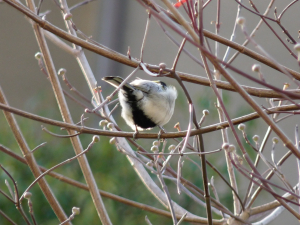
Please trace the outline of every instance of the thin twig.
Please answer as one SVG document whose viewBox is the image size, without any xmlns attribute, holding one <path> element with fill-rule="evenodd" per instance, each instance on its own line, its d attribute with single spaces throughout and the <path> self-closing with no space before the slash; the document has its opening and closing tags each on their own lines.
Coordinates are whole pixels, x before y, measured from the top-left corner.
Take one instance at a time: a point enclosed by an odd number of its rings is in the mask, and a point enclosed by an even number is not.
<svg viewBox="0 0 300 225">
<path fill-rule="evenodd" d="M 20 110 L 5 104 L 0 103 L 0 109 L 16 114 L 29 119 L 56 126 L 63 127 L 74 130 L 79 132 L 98 135 L 114 137 L 123 137 L 132 138 L 134 132 L 122 132 L 108 131 L 86 127 L 79 126 L 77 125 L 55 120 L 40 116 Z M 212 132 L 218 130 L 227 128 L 229 125 L 227 121 L 215 124 L 204 127 L 197 129 L 191 131 L 191 136 Z M 260 118 L 259 113 L 255 112 L 231 120 L 234 126 L 235 125 L 256 119 Z M 161 134 L 161 138 L 165 139 L 166 138 L 178 138 L 186 136 L 186 131 L 182 131 L 180 132 L 170 132 Z M 273 109 L 277 111 L 293 110 L 299 108 L 294 105 L 286 105 L 279 107 L 269 108 L 270 112 L 265 111 L 266 114 L 272 114 Z M 157 139 L 158 135 L 155 133 L 139 133 L 136 137 L 141 138 Z"/>
<path fill-rule="evenodd" d="M 96 1 L 94 0 L 85 0 L 83 1 L 78 3 L 70 7 L 69 10 L 71 11 L 83 5 L 85 5 L 93 1 Z"/>
<path fill-rule="evenodd" d="M 9 222 L 11 223 L 9 224 L 16 225 L 18 224 L 16 223 L 7 215 L 1 210 L 0 209 L 0 214 Z"/>
<path fill-rule="evenodd" d="M 68 88 L 72 91 L 78 96 L 85 101 L 90 104 L 91 101 L 80 92 L 74 87 L 75 86 L 71 84 L 67 78 L 65 73 L 63 73 L 62 76 L 63 81 L 64 81 Z"/>
<path fill-rule="evenodd" d="M 19 211 L 22 216 L 22 217 L 25 221 L 27 225 L 31 225 L 31 224 L 25 213 L 23 209 L 20 201 L 19 200 L 19 195 L 17 186 L 16 182 L 9 172 L 0 164 L 1 169 L 2 169 L 11 180 L 13 182 L 14 188 L 15 197 L 14 198 L 14 203 L 18 211 Z"/>
<path fill-rule="evenodd" d="M 33 181 L 26 189 L 20 198 L 20 200 L 21 202 L 24 197 L 24 194 L 30 190 L 33 186 L 35 184 L 42 178 L 47 174 L 57 168 L 71 162 L 72 161 L 76 159 L 84 154 L 86 154 L 91 148 L 94 144 L 95 143 L 94 140 L 93 140 L 84 151 L 83 151 L 77 155 L 66 160 L 52 167 L 44 172 Z"/>
<path fill-rule="evenodd" d="M 18 10 L 25 14 L 41 26 L 42 28 L 47 30 L 66 40 L 70 41 L 75 44 L 85 48 L 96 53 L 104 56 L 111 59 L 115 60 L 132 67 L 137 67 L 138 63 L 136 60 L 130 59 L 125 55 L 120 54 L 115 52 L 116 51 L 111 51 L 106 48 L 102 48 L 94 45 L 94 44 L 87 42 L 79 38 L 69 34 L 58 28 L 47 21 L 43 20 L 37 16 L 27 9 L 22 5 L 17 2 L 13 2 L 9 0 L 3 0 Z M 275 69 L 278 69 L 276 65 L 268 59 L 248 49 L 243 46 L 233 42 L 231 42 L 226 39 L 204 30 L 204 35 L 208 37 L 225 45 L 227 45 L 269 66 Z M 300 79 L 300 74 L 297 72 L 284 67 L 287 71 L 293 75 L 296 79 Z M 159 15 L 150 9 L 153 15 L 157 16 Z M 191 41 L 191 38 L 187 38 L 188 41 Z M 183 34 L 182 35 L 183 37 L 187 37 Z M 174 29 L 176 27 L 171 27 Z M 165 22 L 164 20 L 161 21 Z"/>
<path fill-rule="evenodd" d="M 47 128 L 43 126 L 41 126 L 42 130 L 51 135 L 55 137 L 64 138 L 68 138 L 77 136 L 81 134 L 81 132 L 75 133 L 76 134 L 66 135 L 59 135 L 49 131 L 48 129 L 47 131 Z"/>
<path fill-rule="evenodd" d="M 154 207 L 133 201 L 101 190 L 99 190 L 99 193 L 104 197 L 109 198 L 113 200 L 118 201 L 124 204 L 138 208 L 160 215 L 168 217 L 172 217 L 170 213 L 164 210 L 158 209 Z M 89 189 L 87 185 L 74 180 L 55 172 L 51 171 L 47 175 L 54 177 L 54 178 L 78 188 L 88 191 Z M 17 160 L 22 163 L 27 164 L 26 163 L 25 159 L 2 145 L 0 145 L 0 151 L 1 151 Z M 201 220 L 194 218 L 186 218 L 185 221 L 194 222 L 200 222 L 203 220 Z M 47 171 L 47 169 L 43 167 L 39 166 L 40 170 L 43 172 Z M 177 218 L 180 219 L 179 215 Z"/>
<path fill-rule="evenodd" d="M 139 151 L 138 152 L 139 154 L 146 155 L 173 155 L 183 156 L 186 155 L 204 155 L 216 153 L 221 151 L 223 149 L 218 149 L 216 150 L 211 151 L 200 153 L 202 152 L 186 152 L 182 153 L 184 152 L 176 153 L 161 153 L 163 152 L 155 153 L 147 153 Z"/>
<path fill-rule="evenodd" d="M 4 111 L 5 116 L 9 124 L 18 144 L 20 147 L 20 149 L 25 158 L 28 163 L 30 169 L 35 177 L 37 177 L 42 173 L 39 169 L 38 165 L 22 133 L 13 114 L 9 113 L 8 111 Z M 41 179 L 39 182 L 39 185 L 47 200 L 50 204 L 53 210 L 57 216 L 60 221 L 64 221 L 67 217 L 52 191 L 45 179 Z M 0 86 L 0 103 L 5 106 L 9 107 L 7 101 L 1 88 Z"/>
<path fill-rule="evenodd" d="M 164 191 L 167 198 L 169 209 L 171 213 L 173 222 L 173 224 L 177 224 L 177 220 L 173 206 L 172 200 L 170 194 L 166 185 L 164 181 L 160 170 L 160 165 L 159 167 L 157 160 L 158 160 L 158 156 L 157 158 L 156 156 L 155 165 L 157 169 L 157 176 L 162 186 L 163 190 Z"/>
<path fill-rule="evenodd" d="M 91 111 L 91 112 L 95 112 L 99 110 L 112 99 L 113 96 L 124 86 L 127 82 L 139 69 L 139 67 L 138 67 L 134 69 L 132 73 L 127 76 L 122 82 L 110 95 L 106 97 L 105 101 L 104 101 L 98 106 Z M 88 112 L 90 112 L 89 110 Z"/>
<path fill-rule="evenodd" d="M 143 62 L 143 57 L 144 49 L 146 42 L 146 40 L 147 36 L 150 23 L 151 15 L 151 13 L 148 13 L 148 16 L 145 30 L 144 35 L 144 36 L 141 48 L 140 55 L 140 62 Z"/>
</svg>

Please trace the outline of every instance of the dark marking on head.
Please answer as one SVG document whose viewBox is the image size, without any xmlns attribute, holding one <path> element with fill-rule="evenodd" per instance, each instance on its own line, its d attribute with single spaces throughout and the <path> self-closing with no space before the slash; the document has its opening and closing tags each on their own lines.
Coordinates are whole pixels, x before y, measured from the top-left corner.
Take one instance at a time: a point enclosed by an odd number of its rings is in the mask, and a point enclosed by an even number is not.
<svg viewBox="0 0 300 225">
<path fill-rule="evenodd" d="M 166 83 L 158 80 L 159 81 L 154 81 L 154 82 L 159 84 L 164 88 L 162 89 L 166 89 L 167 86 Z"/>
<path fill-rule="evenodd" d="M 166 83 L 162 82 L 163 81 L 159 81 L 163 88 L 166 88 L 167 87 Z"/>
</svg>

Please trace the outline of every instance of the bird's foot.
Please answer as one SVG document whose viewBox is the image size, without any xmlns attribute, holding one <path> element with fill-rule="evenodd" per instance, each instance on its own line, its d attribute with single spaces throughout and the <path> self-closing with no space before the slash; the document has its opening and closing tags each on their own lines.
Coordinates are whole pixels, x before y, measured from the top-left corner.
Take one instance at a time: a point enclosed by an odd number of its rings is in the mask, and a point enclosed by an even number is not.
<svg viewBox="0 0 300 225">
<path fill-rule="evenodd" d="M 136 137 L 139 132 L 137 131 L 135 131 L 133 135 L 133 139 L 134 141 L 138 138 Z"/>
<path fill-rule="evenodd" d="M 158 134 L 158 141 L 162 140 L 161 139 L 161 135 L 164 133 L 166 133 L 166 132 L 163 127 L 159 126 L 160 130 Z M 164 140 L 163 138 L 162 141 Z"/>
<path fill-rule="evenodd" d="M 136 137 L 139 132 L 138 133 L 137 125 L 135 131 L 133 135 L 133 138 L 134 141 L 138 138 Z"/>
</svg>

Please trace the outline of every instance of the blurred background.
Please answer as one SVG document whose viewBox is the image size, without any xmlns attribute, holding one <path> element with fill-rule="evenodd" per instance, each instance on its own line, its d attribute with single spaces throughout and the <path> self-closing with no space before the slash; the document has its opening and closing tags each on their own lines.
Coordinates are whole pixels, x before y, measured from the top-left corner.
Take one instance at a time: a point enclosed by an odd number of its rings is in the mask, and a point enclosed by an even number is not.
<svg viewBox="0 0 300 225">
<path fill-rule="evenodd" d="M 40 69 L 34 56 L 39 50 L 31 25 L 24 16 L 6 3 L 0 2 L 0 84 L 11 106 L 39 115 L 62 121 L 50 83 Z M 84 33 L 100 43 L 125 55 L 129 45 L 131 50 L 131 57 L 139 58 L 147 17 L 146 10 L 135 0 L 96 0 L 72 11 L 74 24 Z M 161 205 L 146 189 L 135 173 L 125 157 L 108 143 L 109 139 L 101 136 L 101 141 L 88 152 L 87 156 L 100 189 L 162 209 Z M 40 123 L 16 116 L 19 124 L 30 147 L 33 148 L 46 141 L 47 145 L 36 151 L 35 156 L 39 164 L 48 168 L 74 155 L 69 139 L 55 138 L 41 130 Z M 74 219 L 73 224 L 100 224 L 98 217 L 88 192 L 78 189 L 47 176 L 47 180 L 65 211 L 70 216 L 73 205 L 81 208 L 81 214 Z M 170 68 L 179 49 L 167 37 L 156 21 L 152 17 L 144 52 L 144 62 L 156 65 L 163 62 Z M 153 224 L 170 224 L 172 220 L 105 198 L 104 202 L 113 224 L 144 224 L 146 214 Z M 113 88 L 100 80 L 105 76 L 126 76 L 134 69 L 85 50 L 86 55 L 99 85 L 102 86 L 104 96 L 112 92 Z M 65 52 L 49 41 L 49 46 L 56 69 L 66 68 L 68 80 L 81 92 L 90 99 L 91 95 L 81 71 L 74 57 Z M 292 69 L 299 71 L 297 63 L 273 35 L 264 23 L 256 34 L 255 39 L 275 60 Z M 211 88 L 185 83 L 192 96 L 196 109 L 197 117 L 200 121 L 203 109 L 208 109 L 210 114 L 202 126 L 218 123 L 218 114 L 215 107 L 216 99 Z M 33 179 L 30 170 L 24 165 L 7 155 L 0 153 L 0 162 L 11 174 L 17 182 L 21 194 Z M 160 79 L 177 87 L 179 95 L 176 104 L 176 110 L 171 121 L 164 127 L 168 131 L 176 131 L 173 124 L 180 122 L 182 130 L 186 130 L 189 116 L 186 98 L 176 82 L 168 77 Z M 58 224 L 58 221 L 37 185 L 32 189 L 33 197 L 33 208 L 39 224 Z M 221 1 L 221 24 L 220 35 L 229 39 L 235 22 L 237 5 L 234 1 Z M 224 91 L 224 100 L 231 118 L 254 112 L 236 93 Z M 205 210 L 192 201 L 184 194 L 177 196 L 176 185 L 170 185 L 170 191 L 175 201 L 191 212 L 200 216 L 205 216 Z M 0 117 L 0 143 L 17 153 L 21 153 L 2 113 Z M 296 37 L 299 27 L 299 4 L 294 4 L 282 19 L 286 29 L 290 31 L 292 36 Z M 53 1 L 44 1 L 40 12 L 51 11 L 45 19 L 64 30 L 65 26 L 60 11 Z M 182 53 L 176 70 L 200 76 L 206 76 L 204 70 Z M 208 170 L 209 177 L 214 176 L 221 202 L 232 211 L 231 192 L 212 170 Z M 262 65 L 265 80 L 281 89 L 288 80 L 280 72 Z M 57 169 L 56 172 L 85 183 L 77 161 L 73 162 Z M 215 33 L 216 1 L 212 1 L 204 11 L 204 28 Z M 201 171 L 193 164 L 186 162 L 183 171 L 183 176 L 202 188 Z M 262 138 L 268 127 L 259 119 L 247 123 L 247 134 L 250 139 L 256 134 Z M 19 225 L 24 223 L 12 203 L 0 194 L 0 208 L 13 218 Z M 204 135 L 206 151 L 215 150 L 221 147 L 221 133 L 218 131 Z M 251 67 L 256 61 L 244 55 L 240 55 L 232 64 L 243 71 L 252 74 Z M 206 157 L 228 178 L 223 151 Z M 260 19 L 244 9 L 240 14 L 245 17 L 247 29 L 250 33 Z M 294 184 L 298 174 L 287 172 L 296 167 L 296 160 L 290 159 L 282 168 L 290 182 Z M 72 100 L 67 99 L 74 122 L 79 121 L 84 109 Z M 294 128 L 298 115 L 284 121 L 282 128 L 294 141 Z M 271 224 L 289 223 L 296 224 L 297 220 L 286 211 Z M 120 107 L 112 114 L 123 131 L 130 131 L 120 116 Z M 248 184 L 246 179 L 238 175 L 239 190 L 242 196 Z M 92 115 L 84 125 L 97 128 L 100 118 Z M 265 193 L 257 201 L 256 205 L 274 200 L 269 194 Z M 260 87 L 260 86 L 235 74 L 240 83 L 250 86 Z M 82 134 L 80 138 L 84 147 L 89 144 L 93 136 Z M 262 13 L 270 1 L 254 1 Z M 238 26 L 235 42 L 243 43 L 245 39 Z M 279 13 L 290 1 L 278 1 L 275 5 Z M 7 190 L 3 180 L 9 178 L 0 171 L 0 189 Z M 185 47 L 199 59 L 199 52 L 188 43 Z M 153 140 L 138 140 L 149 151 Z M 52 132 L 63 133 L 58 127 L 47 126 Z M 285 37 L 277 26 L 272 24 L 275 31 L 285 40 Z M 141 71 L 136 75 L 141 78 L 152 79 Z M 258 103 L 268 106 L 265 99 L 254 98 Z M 166 28 L 180 43 L 181 39 L 177 34 Z M 278 159 L 287 152 L 286 150 L 277 152 L 276 157 Z M 220 55 L 223 56 L 227 47 L 220 45 Z M 70 7 L 81 1 L 73 0 L 68 2 Z M 253 160 L 255 153 L 245 144 Z M 0 216 L 0 224 L 8 224 L 6 220 Z M 63 89 L 69 91 L 66 85 L 62 82 Z M 214 42 L 209 40 L 210 46 L 214 48 Z M 250 49 L 257 51 L 253 45 L 249 45 Z M 234 138 L 230 135 L 231 142 L 235 144 Z M 176 169 L 176 158 L 172 164 Z M 260 170 L 264 171 L 265 167 L 261 165 Z M 292 89 L 296 87 L 290 81 Z M 291 50 L 293 45 L 287 43 Z M 150 132 L 158 132 L 157 128 Z M 271 150 L 271 141 L 268 149 Z M 198 162 L 199 158 L 193 157 Z M 235 52 L 231 51 L 230 56 Z"/>
</svg>

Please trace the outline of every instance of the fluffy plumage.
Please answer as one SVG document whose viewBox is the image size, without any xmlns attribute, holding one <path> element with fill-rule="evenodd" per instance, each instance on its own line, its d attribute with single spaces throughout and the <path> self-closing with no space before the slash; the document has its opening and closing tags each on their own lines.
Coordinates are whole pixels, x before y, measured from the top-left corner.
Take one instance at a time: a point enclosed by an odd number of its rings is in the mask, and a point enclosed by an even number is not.
<svg viewBox="0 0 300 225">
<path fill-rule="evenodd" d="M 174 111 L 175 101 L 177 97 L 177 92 L 174 86 L 167 85 L 163 82 L 159 81 L 153 81 L 140 79 L 136 79 L 130 83 L 126 83 L 119 92 L 119 99 L 122 109 L 122 116 L 128 125 L 134 130 L 138 129 L 139 130 L 150 129 L 156 126 L 160 126 L 161 127 L 167 123 L 170 119 Z M 116 87 L 118 87 L 124 80 L 120 77 L 104 77 L 103 80 Z"/>
</svg>

